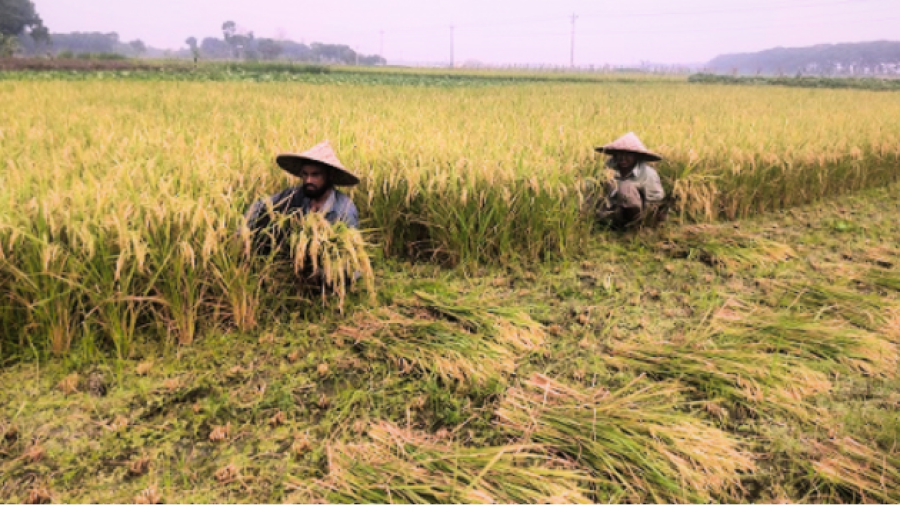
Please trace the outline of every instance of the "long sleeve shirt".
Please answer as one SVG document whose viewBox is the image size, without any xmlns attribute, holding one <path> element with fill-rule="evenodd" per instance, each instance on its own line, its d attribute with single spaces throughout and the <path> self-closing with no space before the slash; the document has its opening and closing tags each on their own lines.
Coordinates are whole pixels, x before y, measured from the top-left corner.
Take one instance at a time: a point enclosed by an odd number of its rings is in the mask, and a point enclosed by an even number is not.
<svg viewBox="0 0 900 510">
<path fill-rule="evenodd" d="M 359 217 L 357 208 L 349 197 L 334 188 L 322 208 L 326 220 L 333 224 L 340 221 L 352 228 L 359 229 Z M 304 195 L 301 186 L 296 186 L 284 190 L 267 199 L 273 204 L 274 211 L 284 214 L 295 212 L 308 213 L 312 206 L 312 201 Z M 267 200 L 263 199 L 252 204 L 245 216 L 246 224 L 252 229 L 266 226 L 269 222 L 266 204 Z"/>
<path fill-rule="evenodd" d="M 654 168 L 645 163 L 638 163 L 629 175 L 623 178 L 620 172 L 615 165 L 614 159 L 610 158 L 607 162 L 607 167 L 615 171 L 615 178 L 617 182 L 630 181 L 635 185 L 646 203 L 653 203 L 662 201 L 665 197 L 665 193 L 658 174 Z M 611 196 L 615 196 L 615 190 Z"/>
</svg>

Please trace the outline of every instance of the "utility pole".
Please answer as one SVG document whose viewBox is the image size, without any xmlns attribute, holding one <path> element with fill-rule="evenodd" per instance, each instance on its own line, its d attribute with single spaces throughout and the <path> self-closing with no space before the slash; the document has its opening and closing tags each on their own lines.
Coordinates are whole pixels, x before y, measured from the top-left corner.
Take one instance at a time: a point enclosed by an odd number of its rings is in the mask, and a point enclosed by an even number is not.
<svg viewBox="0 0 900 510">
<path fill-rule="evenodd" d="M 455 64 L 454 57 L 454 29 L 455 27 L 451 25 L 450 28 L 450 36 L 451 34 L 450 40 L 451 44 L 450 49 L 450 68 L 452 69 L 455 67 L 454 62 Z"/>
<path fill-rule="evenodd" d="M 379 54 L 383 59 L 384 57 L 384 30 L 380 30 L 380 47 Z"/>
<path fill-rule="evenodd" d="M 570 67 L 574 69 L 574 59 L 575 37 L 575 23 L 577 19 L 577 15 L 573 13 L 571 19 L 571 34 L 570 57 Z"/>
<path fill-rule="evenodd" d="M 357 68 L 359 65 L 359 48 L 357 45 L 354 49 L 355 55 L 355 64 Z"/>
</svg>

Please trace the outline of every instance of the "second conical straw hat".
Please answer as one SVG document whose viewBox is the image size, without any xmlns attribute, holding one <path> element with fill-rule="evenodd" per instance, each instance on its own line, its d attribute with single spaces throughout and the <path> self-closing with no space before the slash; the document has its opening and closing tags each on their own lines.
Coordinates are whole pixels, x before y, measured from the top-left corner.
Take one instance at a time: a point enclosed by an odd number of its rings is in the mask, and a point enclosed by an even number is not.
<svg viewBox="0 0 900 510">
<path fill-rule="evenodd" d="M 617 152 L 629 152 L 643 155 L 645 160 L 650 161 L 660 161 L 663 157 L 647 149 L 640 139 L 633 133 L 633 132 L 629 132 L 613 142 L 603 146 L 596 148 L 596 151 L 607 154 L 611 154 Z"/>
</svg>

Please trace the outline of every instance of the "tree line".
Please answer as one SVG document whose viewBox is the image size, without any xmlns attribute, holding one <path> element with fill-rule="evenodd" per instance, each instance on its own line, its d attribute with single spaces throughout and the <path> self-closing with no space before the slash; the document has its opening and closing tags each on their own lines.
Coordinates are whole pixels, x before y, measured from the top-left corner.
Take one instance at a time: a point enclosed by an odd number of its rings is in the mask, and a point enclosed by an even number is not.
<svg viewBox="0 0 900 510">
<path fill-rule="evenodd" d="M 222 60 L 226 59 L 249 60 L 274 60 L 278 59 L 296 61 L 323 63 L 370 65 L 385 65 L 387 60 L 378 55 L 366 55 L 358 53 L 346 44 L 327 44 L 315 42 L 309 45 L 285 39 L 256 38 L 253 31 L 240 30 L 234 21 L 226 21 L 222 26 L 223 38 L 208 37 L 200 41 L 193 37 L 188 38 L 185 42 L 192 57 Z"/>
<path fill-rule="evenodd" d="M 185 40 L 186 48 L 172 51 L 149 47 L 142 40 L 122 41 L 118 33 L 83 32 L 63 33 L 50 33 L 36 10 L 32 0 L 0 0 L 0 57 L 18 54 L 29 56 L 51 56 L 66 57 L 89 54 L 96 55 L 135 57 L 147 56 L 158 58 L 162 57 L 218 60 L 282 60 L 331 64 L 366 65 L 383 65 L 387 62 L 382 56 L 360 54 L 346 44 L 327 44 L 315 42 L 309 45 L 293 41 L 268 38 L 257 38 L 252 31 L 241 30 L 234 21 L 226 21 L 222 26 L 222 38 L 208 37 L 199 42 L 194 36 Z"/>
<path fill-rule="evenodd" d="M 776 48 L 754 53 L 720 55 L 707 64 L 709 70 L 719 73 L 727 73 L 745 75 L 818 75 L 823 76 L 858 75 L 883 75 L 900 74 L 900 42 L 884 41 L 875 42 L 830 44 L 799 48 Z"/>
</svg>

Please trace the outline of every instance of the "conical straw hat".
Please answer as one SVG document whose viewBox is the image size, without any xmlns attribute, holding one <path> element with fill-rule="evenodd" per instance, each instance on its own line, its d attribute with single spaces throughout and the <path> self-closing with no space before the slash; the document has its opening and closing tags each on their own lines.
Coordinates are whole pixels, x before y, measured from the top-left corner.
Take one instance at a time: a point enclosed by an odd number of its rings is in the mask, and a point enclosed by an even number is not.
<svg viewBox="0 0 900 510">
<path fill-rule="evenodd" d="M 630 132 L 611 143 L 597 148 L 596 151 L 607 154 L 611 154 L 617 152 L 630 152 L 642 155 L 644 160 L 649 161 L 660 161 L 663 157 L 653 152 L 649 151 L 637 136 L 632 132 Z"/>
<path fill-rule="evenodd" d="M 302 153 L 283 153 L 278 155 L 276 159 L 277 163 L 282 169 L 298 177 L 304 163 L 312 162 L 325 165 L 332 170 L 332 181 L 334 185 L 341 186 L 354 186 L 360 183 L 359 178 L 343 166 L 343 165 L 338 159 L 329 141 L 325 141 Z"/>
</svg>

